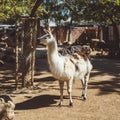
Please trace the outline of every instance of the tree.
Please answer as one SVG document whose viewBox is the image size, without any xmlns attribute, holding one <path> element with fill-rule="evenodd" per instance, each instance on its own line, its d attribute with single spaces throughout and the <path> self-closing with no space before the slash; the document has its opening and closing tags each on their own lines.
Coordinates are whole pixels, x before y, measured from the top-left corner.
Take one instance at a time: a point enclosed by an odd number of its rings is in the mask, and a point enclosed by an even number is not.
<svg viewBox="0 0 120 120">
<path fill-rule="evenodd" d="M 17 89 L 18 79 L 18 42 L 18 19 L 20 23 L 20 21 L 22 21 L 24 29 L 24 34 L 23 41 L 24 39 L 23 50 L 23 58 L 24 58 L 22 62 L 23 66 L 22 73 L 22 87 L 26 87 L 28 84 L 29 86 L 33 85 L 33 81 L 34 67 L 35 59 L 36 35 L 36 18 L 34 16 L 38 15 L 37 14 L 37 8 L 39 7 L 38 11 L 40 12 L 41 8 L 40 10 L 41 7 L 38 6 L 38 2 L 40 5 L 40 1 L 36 0 L 26 1 L 23 0 L 22 2 L 19 0 L 4 0 L 2 1 L 1 2 L 3 9 L 4 7 L 3 11 L 1 8 L 1 13 L 4 14 L 5 17 L 2 18 L 1 21 L 12 21 L 12 23 L 15 23 L 16 21 L 16 77 L 16 87 Z M 28 17 L 23 19 L 25 20 L 20 19 L 23 17 Z M 35 18 L 30 18 L 33 17 L 34 17 Z"/>
<path fill-rule="evenodd" d="M 112 25 L 114 30 L 115 47 L 114 45 L 114 47 L 118 48 L 120 47 L 119 32 L 117 26 L 119 23 L 120 25 L 120 1 L 118 0 L 85 0 L 87 1 L 81 0 L 65 0 L 65 2 L 68 7 L 68 8 L 72 14 L 71 15 L 72 19 L 77 22 L 84 20 L 84 21 L 88 21 L 88 23 L 94 24 L 94 23 L 99 25 L 101 26 Z"/>
<path fill-rule="evenodd" d="M 8 24 L 8 22 L 12 23 L 15 23 L 15 20 L 20 18 L 24 16 L 30 16 L 32 7 L 34 6 L 36 0 L 1 0 L 0 5 L 1 3 L 0 8 L 0 22 L 5 22 L 6 20 Z M 43 10 L 42 6 L 39 6 L 37 10 L 37 15 L 38 13 L 40 17 L 42 14 L 42 10 Z"/>
</svg>

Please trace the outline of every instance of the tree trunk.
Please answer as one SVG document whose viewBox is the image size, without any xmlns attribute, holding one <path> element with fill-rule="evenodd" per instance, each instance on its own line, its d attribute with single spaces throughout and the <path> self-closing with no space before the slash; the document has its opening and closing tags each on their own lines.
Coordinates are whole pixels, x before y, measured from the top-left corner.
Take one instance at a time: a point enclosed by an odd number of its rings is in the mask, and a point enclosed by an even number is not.
<svg viewBox="0 0 120 120">
<path fill-rule="evenodd" d="M 34 78 L 34 74 L 35 58 L 36 43 L 37 31 L 37 19 L 35 18 L 26 18 L 28 19 L 24 19 L 24 30 L 23 45 L 23 57 L 22 66 L 23 64 L 22 69 L 22 87 L 26 87 L 33 86 Z"/>
<path fill-rule="evenodd" d="M 31 12 L 30 17 L 36 16 L 35 15 L 35 14 L 37 10 L 37 9 L 43 1 L 44 0 L 36 0 L 35 3 L 35 4 L 32 9 Z"/>
<path fill-rule="evenodd" d="M 23 57 L 24 57 L 22 65 L 23 65 L 22 72 L 22 87 L 26 87 L 31 85 L 31 55 L 32 57 L 31 48 L 31 35 L 30 37 L 31 28 L 30 23 L 31 25 L 31 20 L 29 19 L 25 19 L 24 24 L 24 35 L 23 42 L 24 40 L 23 49 Z"/>
</svg>

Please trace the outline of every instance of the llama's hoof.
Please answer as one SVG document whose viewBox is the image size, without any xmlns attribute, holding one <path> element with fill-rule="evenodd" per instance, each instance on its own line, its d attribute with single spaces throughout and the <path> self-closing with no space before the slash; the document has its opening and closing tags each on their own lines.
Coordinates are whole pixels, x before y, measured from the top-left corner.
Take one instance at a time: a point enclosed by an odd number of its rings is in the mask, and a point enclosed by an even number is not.
<svg viewBox="0 0 120 120">
<path fill-rule="evenodd" d="M 73 107 L 73 103 L 71 101 L 69 104 L 69 107 Z"/>
<path fill-rule="evenodd" d="M 81 99 L 84 101 L 86 101 L 87 98 L 83 95 L 82 94 Z"/>
<path fill-rule="evenodd" d="M 60 102 L 58 105 L 58 107 L 62 107 L 62 103 Z"/>
<path fill-rule="evenodd" d="M 83 97 L 83 101 L 86 101 L 87 98 L 85 97 Z"/>
</svg>

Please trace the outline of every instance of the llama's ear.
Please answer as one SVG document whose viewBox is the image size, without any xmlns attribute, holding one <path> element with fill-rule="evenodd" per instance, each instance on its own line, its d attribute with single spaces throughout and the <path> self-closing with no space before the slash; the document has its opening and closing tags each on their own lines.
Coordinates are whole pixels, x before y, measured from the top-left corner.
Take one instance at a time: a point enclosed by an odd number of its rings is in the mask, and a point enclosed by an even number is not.
<svg viewBox="0 0 120 120">
<path fill-rule="evenodd" d="M 53 36 L 50 26 L 48 26 L 48 32 L 51 37 L 53 37 Z"/>
<path fill-rule="evenodd" d="M 48 31 L 51 32 L 51 29 L 49 25 L 48 27 Z"/>
<path fill-rule="evenodd" d="M 49 31 L 48 30 L 44 28 L 43 30 L 45 33 L 49 33 Z"/>
<path fill-rule="evenodd" d="M 52 38 L 53 36 L 53 35 L 51 31 L 52 30 L 47 30 L 46 33 L 48 33 Z"/>
<path fill-rule="evenodd" d="M 49 33 L 51 30 L 49 24 L 45 26 L 44 31 L 45 33 Z"/>
<path fill-rule="evenodd" d="M 50 26 L 47 26 L 47 30 L 46 28 L 44 28 L 44 32 L 48 34 L 52 37 L 53 37 Z"/>
</svg>

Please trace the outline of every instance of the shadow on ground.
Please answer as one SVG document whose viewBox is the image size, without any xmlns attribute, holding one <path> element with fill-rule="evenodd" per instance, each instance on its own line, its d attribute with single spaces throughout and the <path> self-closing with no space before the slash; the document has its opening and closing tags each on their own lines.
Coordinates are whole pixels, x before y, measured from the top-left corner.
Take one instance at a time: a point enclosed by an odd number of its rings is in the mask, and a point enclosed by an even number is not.
<svg viewBox="0 0 120 120">
<path fill-rule="evenodd" d="M 101 91 L 97 94 L 100 95 L 104 95 L 114 93 L 116 93 L 120 95 L 120 60 L 103 59 L 102 59 L 94 59 L 93 62 L 94 69 L 92 70 L 95 71 L 93 70 L 98 71 L 96 72 L 92 72 L 91 75 L 91 79 L 95 79 L 95 81 L 93 81 L 91 80 L 89 84 L 89 89 L 98 89 Z M 105 75 L 109 76 L 113 76 L 111 77 L 105 77 Z M 99 76 L 99 79 L 94 78 L 96 77 Z"/>
<path fill-rule="evenodd" d="M 41 96 L 37 96 L 33 98 L 28 100 L 21 103 L 17 103 L 16 106 L 15 110 L 16 108 L 16 110 L 20 110 L 35 109 L 44 107 L 48 107 L 52 105 L 52 104 L 56 104 L 57 100 L 58 98 L 59 100 L 59 96 L 51 95 L 39 95 Z"/>
</svg>

